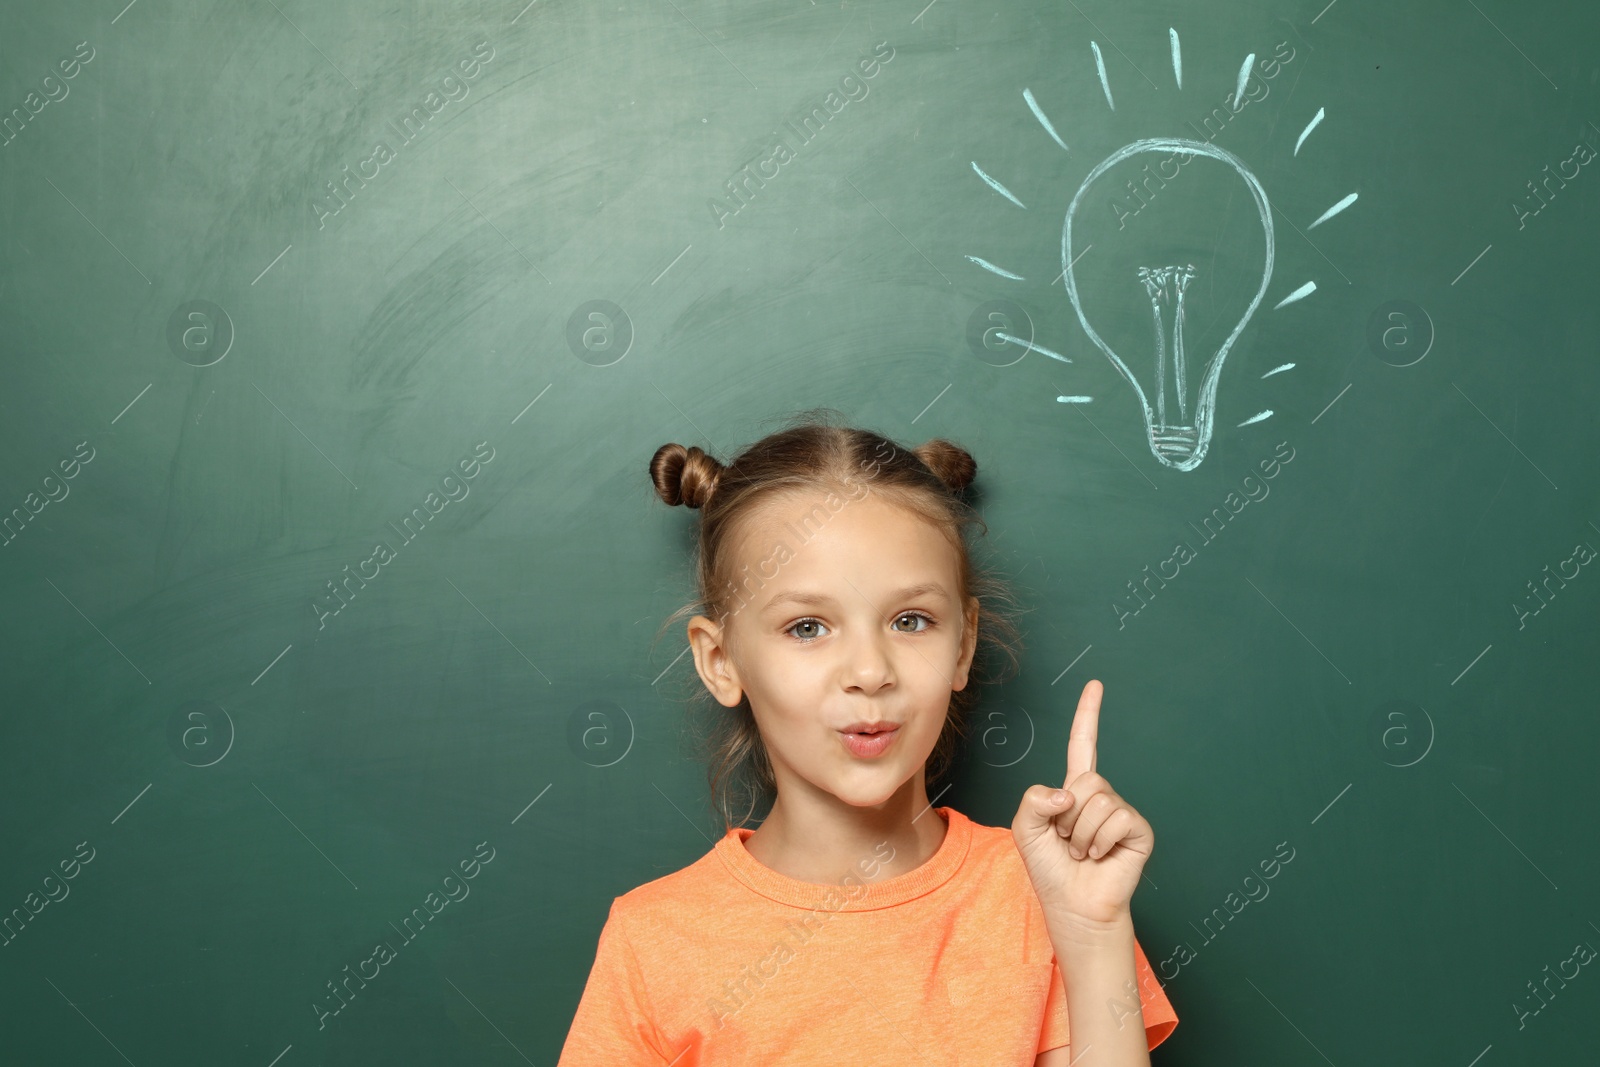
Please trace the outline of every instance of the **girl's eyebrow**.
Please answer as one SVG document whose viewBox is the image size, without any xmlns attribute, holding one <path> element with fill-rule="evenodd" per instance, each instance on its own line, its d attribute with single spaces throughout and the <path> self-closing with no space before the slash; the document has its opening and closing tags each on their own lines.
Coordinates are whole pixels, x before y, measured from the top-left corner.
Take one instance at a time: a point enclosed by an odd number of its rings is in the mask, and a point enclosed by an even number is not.
<svg viewBox="0 0 1600 1067">
<path fill-rule="evenodd" d="M 836 603 L 833 598 L 823 593 L 795 591 L 786 591 L 775 596 L 764 606 L 763 612 L 788 603 L 810 606 L 832 606 Z M 937 582 L 927 582 L 911 586 L 892 592 L 888 597 L 894 601 L 903 601 L 927 594 L 947 596 L 943 585 Z"/>
</svg>

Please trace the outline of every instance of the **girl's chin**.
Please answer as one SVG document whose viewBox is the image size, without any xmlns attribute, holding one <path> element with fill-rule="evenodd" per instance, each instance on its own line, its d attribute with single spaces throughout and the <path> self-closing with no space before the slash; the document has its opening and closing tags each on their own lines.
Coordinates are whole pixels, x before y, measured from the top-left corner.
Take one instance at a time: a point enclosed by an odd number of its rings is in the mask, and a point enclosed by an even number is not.
<svg viewBox="0 0 1600 1067">
<path fill-rule="evenodd" d="M 836 781 L 830 791 L 840 799 L 858 808 L 877 808 L 888 803 L 907 786 L 911 778 L 909 774 L 897 773 L 897 769 L 882 764 L 878 764 Z"/>
</svg>

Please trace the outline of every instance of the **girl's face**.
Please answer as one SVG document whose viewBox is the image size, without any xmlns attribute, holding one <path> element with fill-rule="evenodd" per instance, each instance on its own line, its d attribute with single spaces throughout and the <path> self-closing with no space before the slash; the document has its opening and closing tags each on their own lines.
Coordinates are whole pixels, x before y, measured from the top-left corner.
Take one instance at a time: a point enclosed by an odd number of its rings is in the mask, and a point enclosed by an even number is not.
<svg viewBox="0 0 1600 1067">
<path fill-rule="evenodd" d="M 945 724 L 951 692 L 965 688 L 976 644 L 978 601 L 958 602 L 956 550 L 936 529 L 912 513 L 864 491 L 859 496 L 788 494 L 773 501 L 744 524 L 736 550 L 734 611 L 723 628 L 700 615 L 688 624 L 698 672 L 719 702 L 733 708 L 747 694 L 777 779 L 779 794 L 817 789 L 855 806 L 881 806 L 912 778 L 918 778 Z M 889 730 L 887 741 L 865 742 L 862 723 Z"/>
</svg>

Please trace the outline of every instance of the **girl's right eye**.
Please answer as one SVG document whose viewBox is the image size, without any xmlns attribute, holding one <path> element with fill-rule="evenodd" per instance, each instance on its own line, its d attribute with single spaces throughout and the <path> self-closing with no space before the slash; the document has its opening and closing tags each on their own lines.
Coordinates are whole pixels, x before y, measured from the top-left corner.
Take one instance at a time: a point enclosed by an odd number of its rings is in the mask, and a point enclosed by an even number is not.
<svg viewBox="0 0 1600 1067">
<path fill-rule="evenodd" d="M 814 618 L 809 617 L 797 621 L 785 629 L 784 633 L 792 634 L 797 627 L 807 626 L 819 628 L 824 628 L 822 623 L 818 620 Z M 802 643 L 810 643 L 815 640 L 818 635 L 814 635 L 808 638 L 804 638 L 794 635 Z"/>
</svg>

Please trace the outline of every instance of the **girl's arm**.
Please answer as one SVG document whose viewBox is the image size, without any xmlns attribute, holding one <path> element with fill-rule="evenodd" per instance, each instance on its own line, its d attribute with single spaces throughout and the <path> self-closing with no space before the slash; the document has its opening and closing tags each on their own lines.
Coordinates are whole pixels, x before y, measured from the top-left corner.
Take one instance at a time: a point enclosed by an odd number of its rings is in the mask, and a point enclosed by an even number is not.
<svg viewBox="0 0 1600 1067">
<path fill-rule="evenodd" d="M 1013 836 L 1042 909 L 1066 992 L 1070 1043 L 1066 1060 L 1037 1059 L 1036 1064 L 1071 1063 L 1077 1067 L 1149 1067 L 1148 1046 L 1136 976 L 1135 941 L 1129 903 L 1154 844 L 1154 833 L 1148 822 L 1096 772 L 1098 724 L 1103 687 L 1094 679 L 1085 686 L 1070 728 L 1065 780 L 1059 791 L 1037 784 L 1026 790 L 1012 825 Z"/>
<path fill-rule="evenodd" d="M 1034 1067 L 1149 1067 L 1150 1062 L 1138 988 L 1135 980 L 1134 931 L 1130 913 L 1106 923 L 1088 923 L 1078 918 L 1052 914 L 1046 910 L 1046 923 L 1067 994 L 1070 1044 L 1038 1055 Z"/>
</svg>

